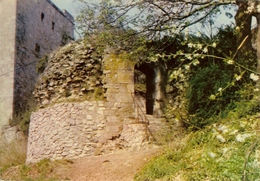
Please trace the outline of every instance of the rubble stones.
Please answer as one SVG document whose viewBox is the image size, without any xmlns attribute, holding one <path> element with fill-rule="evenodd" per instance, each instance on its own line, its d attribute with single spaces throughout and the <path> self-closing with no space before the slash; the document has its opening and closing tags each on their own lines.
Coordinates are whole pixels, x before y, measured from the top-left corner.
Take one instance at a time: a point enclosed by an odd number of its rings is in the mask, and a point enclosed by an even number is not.
<svg viewBox="0 0 260 181">
<path fill-rule="evenodd" d="M 102 79 L 103 72 L 102 69 L 102 56 L 93 51 L 95 49 L 89 45 L 84 45 L 84 41 L 79 41 L 77 42 L 73 42 L 69 44 L 62 48 L 51 56 L 48 62 L 48 64 L 42 75 L 40 77 L 38 81 L 34 92 L 34 96 L 41 107 L 45 106 L 54 102 L 60 101 L 63 99 L 68 99 L 70 98 L 79 99 L 97 89 L 103 90 Z"/>
</svg>

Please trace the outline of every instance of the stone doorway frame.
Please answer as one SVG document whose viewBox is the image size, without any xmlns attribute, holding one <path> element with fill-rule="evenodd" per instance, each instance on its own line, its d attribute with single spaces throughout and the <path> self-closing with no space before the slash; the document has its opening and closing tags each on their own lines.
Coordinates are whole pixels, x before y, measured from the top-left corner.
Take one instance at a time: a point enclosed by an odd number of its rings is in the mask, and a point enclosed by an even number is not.
<svg viewBox="0 0 260 181">
<path fill-rule="evenodd" d="M 166 92 L 167 74 L 167 70 L 165 66 L 163 64 L 159 63 L 151 62 L 153 63 L 146 63 L 136 64 L 135 66 L 135 70 L 139 70 L 141 72 L 146 76 L 146 81 L 145 79 L 146 85 L 146 90 L 145 94 L 146 104 L 146 114 L 155 115 L 153 116 L 162 117 L 163 115 L 163 111 L 164 101 L 166 96 Z"/>
</svg>

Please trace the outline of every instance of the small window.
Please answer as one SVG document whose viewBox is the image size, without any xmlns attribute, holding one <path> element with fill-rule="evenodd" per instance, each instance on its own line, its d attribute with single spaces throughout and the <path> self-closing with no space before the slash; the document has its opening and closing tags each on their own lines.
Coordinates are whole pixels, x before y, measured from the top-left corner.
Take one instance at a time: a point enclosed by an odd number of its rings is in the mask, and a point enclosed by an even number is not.
<svg viewBox="0 0 260 181">
<path fill-rule="evenodd" d="M 45 20 L 44 19 L 44 15 L 45 17 L 44 13 L 41 13 L 41 21 Z"/>
<path fill-rule="evenodd" d="M 55 27 L 55 23 L 53 22 L 52 22 L 52 29 L 53 31 Z"/>
<path fill-rule="evenodd" d="M 35 46 L 35 51 L 38 55 L 40 52 L 40 45 L 36 43 Z"/>
</svg>

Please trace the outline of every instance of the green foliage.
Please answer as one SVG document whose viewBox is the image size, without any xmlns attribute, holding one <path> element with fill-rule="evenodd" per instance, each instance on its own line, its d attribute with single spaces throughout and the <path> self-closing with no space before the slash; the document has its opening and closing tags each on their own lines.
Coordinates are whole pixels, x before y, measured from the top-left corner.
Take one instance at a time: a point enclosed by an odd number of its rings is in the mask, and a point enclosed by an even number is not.
<svg viewBox="0 0 260 181">
<path fill-rule="evenodd" d="M 182 40 L 184 47 L 184 51 L 177 52 L 177 58 L 174 65 L 182 65 L 182 67 L 173 68 L 173 70 L 170 76 L 170 85 L 174 86 L 176 91 L 183 92 L 182 95 L 186 97 L 186 105 L 182 106 L 182 107 L 186 106 L 189 115 L 185 122 L 190 126 L 200 128 L 215 121 L 214 117 L 218 116 L 219 114 L 223 115 L 236 107 L 236 102 L 245 101 L 250 101 L 254 94 L 252 81 L 249 78 L 251 73 L 247 70 L 254 70 L 256 66 L 255 52 L 250 52 L 243 56 L 239 56 L 239 58 L 235 58 L 237 51 L 233 46 L 236 42 L 235 35 L 231 27 L 225 27 L 224 29 L 220 29 L 218 34 L 212 39 L 205 37 L 190 36 L 188 43 Z M 195 64 L 196 59 L 198 63 Z M 184 53 L 185 51 L 190 53 Z"/>
<path fill-rule="evenodd" d="M 36 72 L 39 73 L 43 73 L 47 65 L 48 61 L 48 56 L 46 55 L 44 55 L 44 57 L 38 60 L 38 63 L 36 67 Z"/>
<path fill-rule="evenodd" d="M 235 119 L 231 117 L 222 120 L 222 121 L 207 127 L 202 130 L 190 133 L 184 138 L 171 144 L 162 155 L 155 158 L 149 163 L 136 175 L 135 180 L 154 180 L 158 179 L 163 180 L 174 180 L 174 178 L 178 178 L 182 180 L 192 180 L 196 181 L 205 180 L 229 180 L 233 181 L 240 180 L 245 174 L 248 180 L 255 180 L 260 177 L 260 162 L 259 158 L 260 148 L 258 137 L 260 136 L 256 130 L 259 129 L 259 123 L 253 116 L 248 118 Z"/>
<path fill-rule="evenodd" d="M 190 43 L 183 41 L 184 51 L 177 51 L 175 56 L 170 56 L 176 61 L 170 60 L 172 71 L 170 75 L 170 86 L 175 85 L 175 89 L 170 89 L 177 95 L 184 95 L 182 101 L 178 101 L 178 106 L 167 108 L 166 116 L 171 123 L 180 121 L 185 123 L 192 128 L 198 128 L 196 132 L 191 132 L 184 138 L 169 144 L 170 145 L 161 156 L 155 158 L 140 171 L 134 179 L 139 180 L 174 180 L 177 178 L 180 180 L 242 180 L 255 180 L 259 178 L 260 164 L 259 156 L 260 151 L 258 130 L 259 128 L 258 118 L 259 108 L 258 94 L 253 82 L 249 77 L 251 72 L 255 69 L 256 65 L 255 52 L 249 52 L 243 56 L 236 57 L 238 49 L 234 48 L 235 41 L 234 34 L 231 29 L 228 28 L 220 31 L 213 40 L 209 39 L 193 37 L 189 37 Z M 189 64 L 196 58 L 200 64 Z M 188 113 L 184 118 L 186 104 Z M 175 100 L 170 106 L 176 104 Z M 170 117 L 171 112 L 174 116 Z"/>
<path fill-rule="evenodd" d="M 21 130 L 26 134 L 24 135 L 28 135 L 29 129 L 30 118 L 32 111 L 33 110 L 28 110 L 22 114 L 20 122 L 20 126 Z"/>
<path fill-rule="evenodd" d="M 67 160 L 50 161 L 49 159 L 44 159 L 34 164 L 25 164 L 24 162 L 17 165 L 15 170 L 11 176 L 10 173 L 9 173 L 8 178 L 14 180 L 33 181 L 52 181 L 65 180 L 69 180 L 69 178 L 65 177 L 57 172 L 55 172 L 55 169 L 59 169 L 60 167 L 64 169 L 67 169 L 72 162 Z M 4 170 L 2 170 L 3 174 L 5 172 L 10 172 L 7 170 L 11 167 L 8 167 Z"/>
<path fill-rule="evenodd" d="M 228 117 L 241 118 L 249 116 L 254 115 L 259 112 L 259 109 L 260 105 L 258 100 L 256 100 L 252 99 L 251 101 L 247 101 L 245 100 L 238 102 L 234 102 L 231 106 L 231 108 L 227 108 L 221 115 L 223 117 Z"/>
<path fill-rule="evenodd" d="M 67 34 L 69 33 L 67 32 L 63 30 L 62 29 L 61 35 L 62 33 L 62 39 L 60 45 L 61 46 L 65 46 L 69 41 L 73 40 L 73 38 L 69 36 L 71 35 Z"/>
<path fill-rule="evenodd" d="M 218 115 L 220 112 L 226 108 L 228 104 L 237 99 L 234 88 L 232 87 L 228 88 L 224 94 L 215 100 L 210 100 L 209 98 L 212 93 L 217 93 L 220 88 L 225 87 L 232 81 L 233 77 L 232 71 L 227 71 L 219 66 L 217 65 L 213 65 L 206 67 L 196 71 L 196 74 L 191 78 L 189 82 L 189 86 L 187 94 L 188 102 L 188 110 L 190 114 L 195 115 L 195 118 L 190 122 L 199 127 L 201 127 L 207 124 L 208 118 Z"/>
<path fill-rule="evenodd" d="M 44 159 L 35 164 L 27 165 L 21 165 L 20 170 L 20 175 L 17 177 L 19 178 L 26 181 L 54 181 L 61 180 L 54 176 L 52 175 L 55 165 L 55 163 L 50 161 L 49 159 Z M 37 173 L 34 175 L 32 175 L 32 173 Z"/>
<path fill-rule="evenodd" d="M 15 115 L 11 121 L 10 119 L 10 123 L 12 126 L 19 125 L 19 127 L 24 134 L 27 135 L 29 131 L 29 127 L 30 119 L 31 114 L 35 108 L 31 108 L 27 110 L 25 110 L 22 112 Z"/>
<path fill-rule="evenodd" d="M 95 87 L 97 88 L 93 88 L 95 89 L 87 92 L 83 95 L 83 99 L 84 101 L 86 100 L 91 101 L 95 100 L 96 101 L 103 101 L 104 99 L 104 89 L 99 87 Z"/>
<path fill-rule="evenodd" d="M 130 29 L 125 30 L 113 28 L 112 27 L 101 31 L 96 32 L 93 34 L 84 36 L 85 45 L 90 43 L 94 46 L 96 47 L 96 52 L 97 50 L 98 54 L 103 54 L 107 53 L 112 54 L 120 54 L 123 52 L 127 52 L 127 54 L 124 53 L 126 59 L 131 60 L 136 62 L 140 61 L 151 61 L 148 59 L 154 55 L 153 48 L 148 44 L 149 40 L 145 37 L 139 35 L 134 31 Z"/>
<path fill-rule="evenodd" d="M 116 52 L 123 50 L 125 51 L 140 50 L 142 45 L 143 38 L 137 36 L 137 32 L 130 28 L 123 25 L 122 22 L 126 19 L 127 15 L 119 13 L 118 9 L 122 4 L 118 2 L 113 2 L 109 0 L 103 0 L 99 2 L 94 3 L 90 3 L 84 0 L 77 0 L 82 3 L 83 7 L 81 10 L 80 14 L 76 19 L 79 25 L 78 29 L 79 27 L 82 31 L 86 42 L 90 42 L 96 46 L 98 51 L 102 53 L 108 48 L 114 49 Z M 117 5 L 114 4 L 121 4 Z"/>
<path fill-rule="evenodd" d="M 36 103 L 33 97 L 26 99 L 26 106 L 22 109 L 24 110 L 16 111 L 16 114 L 14 115 L 12 120 L 9 120 L 10 125 L 12 126 L 19 125 L 19 128 L 23 131 L 25 135 L 27 135 L 29 130 L 30 117 L 32 112 L 36 110 Z"/>
</svg>

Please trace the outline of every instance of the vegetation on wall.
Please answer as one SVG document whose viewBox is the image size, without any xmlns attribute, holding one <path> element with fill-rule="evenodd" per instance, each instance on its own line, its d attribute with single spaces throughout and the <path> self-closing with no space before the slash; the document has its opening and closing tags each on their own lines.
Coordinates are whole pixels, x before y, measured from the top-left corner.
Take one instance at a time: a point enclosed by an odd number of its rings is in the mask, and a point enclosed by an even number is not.
<svg viewBox="0 0 260 181">
<path fill-rule="evenodd" d="M 35 99 L 32 97 L 30 97 L 25 100 L 26 102 L 26 103 L 23 110 L 17 111 L 16 111 L 13 117 L 13 119 L 9 120 L 9 124 L 12 126 L 19 126 L 19 130 L 21 130 L 24 134 L 26 136 L 28 135 L 29 129 L 30 117 L 32 112 L 35 111 L 36 111 L 37 105 Z"/>
<path fill-rule="evenodd" d="M 46 55 L 44 55 L 43 58 L 39 59 L 36 67 L 36 72 L 40 74 L 41 73 L 43 73 L 47 65 L 48 61 L 48 56 Z"/>
</svg>

